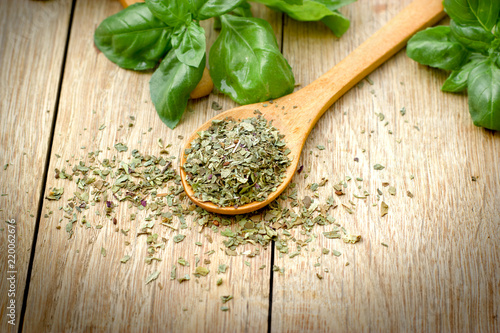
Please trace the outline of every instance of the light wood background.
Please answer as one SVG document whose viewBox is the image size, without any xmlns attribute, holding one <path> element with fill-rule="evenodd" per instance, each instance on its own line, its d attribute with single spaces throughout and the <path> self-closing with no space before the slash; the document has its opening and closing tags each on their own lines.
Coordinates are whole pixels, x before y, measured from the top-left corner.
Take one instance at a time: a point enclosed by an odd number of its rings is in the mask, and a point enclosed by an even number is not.
<svg viewBox="0 0 500 333">
<path fill-rule="evenodd" d="M 66 0 L 54 2 L 28 1 L 0 1 L 0 165 L 0 230 L 0 275 L 0 332 L 16 332 L 20 324 L 20 316 L 28 273 L 28 269 L 36 227 L 41 202 L 42 192 L 46 182 L 45 175 L 48 158 L 47 154 L 52 143 L 52 127 L 57 108 L 58 90 L 61 78 L 63 58 L 66 47 L 68 27 L 70 21 L 71 1 Z M 7 316 L 8 294 L 7 271 L 13 271 L 7 267 L 7 226 L 3 221 L 15 219 L 17 224 L 16 231 L 16 280 L 17 284 L 15 298 L 17 309 L 16 326 L 9 325 Z M 4 170 L 6 163 L 8 167 Z"/>
<path fill-rule="evenodd" d="M 93 32 L 101 21 L 122 8 L 119 1 L 0 1 L 0 98 L 0 192 L 8 194 L 0 197 L 0 275 L 0 331 L 52 332 L 71 331 L 214 331 L 218 332 L 389 331 L 498 331 L 500 298 L 500 134 L 474 127 L 469 117 L 466 95 L 441 93 L 439 89 L 447 74 L 412 62 L 403 50 L 370 75 L 370 80 L 352 89 L 325 114 L 309 137 L 299 163 L 312 170 L 306 180 L 303 173 L 295 178 L 301 197 L 312 193 L 305 186 L 326 176 L 330 181 L 319 192 L 323 198 L 333 193 L 333 184 L 350 176 L 348 193 L 336 200 L 347 205 L 350 198 L 357 204 L 354 214 L 348 214 L 340 205 L 332 214 L 350 231 L 361 234 L 363 240 L 355 245 L 325 239 L 321 233 L 329 228 L 315 228 L 316 238 L 298 258 L 280 257 L 272 245 L 250 260 L 244 256 L 227 257 L 219 248 L 224 237 L 215 235 L 212 245 L 196 229 L 188 230 L 186 239 L 178 244 L 168 241 L 160 263 L 143 264 L 146 243 L 134 235 L 143 221 L 131 221 L 126 210 L 119 211 L 118 228 L 132 228 L 127 238 L 108 223 L 100 230 L 75 227 L 75 234 L 69 241 L 64 228 L 56 230 L 63 213 L 57 209 L 75 191 L 69 183 L 54 179 L 54 170 L 86 159 L 88 151 L 103 150 L 106 157 L 126 158 L 128 153 L 116 154 L 112 146 L 119 141 L 144 153 L 158 155 L 157 138 L 172 144 L 171 154 L 178 156 L 185 140 L 193 130 L 217 113 L 209 107 L 216 100 L 225 110 L 236 105 L 228 98 L 216 93 L 190 103 L 180 125 L 172 131 L 161 123 L 149 98 L 149 74 L 119 69 L 93 46 Z M 340 10 L 353 22 L 348 32 L 338 40 L 323 24 L 298 22 L 253 4 L 254 15 L 269 20 L 300 85 L 306 85 L 333 66 L 411 1 L 359 1 Z M 5 220 L 17 220 L 17 322 L 14 328 L 7 324 L 6 241 Z M 178 275 L 192 273 L 195 252 L 203 262 L 205 252 L 212 249 L 210 275 L 181 284 L 169 280 L 171 265 L 181 256 L 189 260 L 192 268 L 178 268 Z M 65 186 L 65 194 L 59 203 L 42 200 L 52 186 Z M 375 194 L 378 187 L 383 193 L 383 199 L 389 206 L 389 214 L 381 218 Z M 367 201 L 353 199 L 357 184 L 372 194 Z M 228 313 L 220 311 L 220 295 L 233 295 Z M 217 36 L 209 21 L 204 23 L 210 45 Z M 145 286 L 145 278 L 154 270 L 162 271 L 157 280 Z M 342 251 L 342 256 L 321 255 L 322 247 Z M 214 274 L 221 262 L 230 266 L 226 274 Z M 381 183 L 389 182 L 398 192 L 392 197 Z M 125 266 L 118 262 L 126 253 L 133 257 Z M 270 271 L 273 264 L 284 268 L 284 274 Z M 91 210 L 87 215 L 95 225 L 99 218 Z M 373 164 L 384 164 L 385 170 L 374 171 Z M 225 279 L 221 287 L 214 285 L 218 277 Z M 172 233 L 165 229 L 163 236 L 172 239 Z M 203 241 L 203 247 L 194 246 L 194 241 Z M 320 151 L 315 146 L 324 145 L 328 149 Z M 384 121 L 379 120 L 377 113 L 384 113 Z M 106 257 L 101 256 L 101 248 L 106 248 Z M 134 115 L 134 127 L 127 127 Z M 298 229 L 292 233 L 302 239 Z M 398 111 L 405 106 L 405 116 Z M 52 209 L 53 215 L 43 218 Z"/>
</svg>

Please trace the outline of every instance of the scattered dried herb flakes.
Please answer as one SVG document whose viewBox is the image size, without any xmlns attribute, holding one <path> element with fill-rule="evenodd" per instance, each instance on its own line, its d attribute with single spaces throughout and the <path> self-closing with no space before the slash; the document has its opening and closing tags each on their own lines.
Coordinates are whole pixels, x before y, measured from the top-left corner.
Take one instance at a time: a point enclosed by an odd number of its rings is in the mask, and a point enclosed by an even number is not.
<svg viewBox="0 0 500 333">
<path fill-rule="evenodd" d="M 179 257 L 177 261 L 180 265 L 185 266 L 189 266 L 189 264 L 184 258 L 180 257 Z"/>
<path fill-rule="evenodd" d="M 327 148 L 323 145 L 318 145 L 315 147 L 319 150 L 324 150 Z"/>
<path fill-rule="evenodd" d="M 226 303 L 230 300 L 233 299 L 233 296 L 231 295 L 227 295 L 225 296 L 221 296 L 221 299 L 224 305 Z"/>
<path fill-rule="evenodd" d="M 115 149 L 119 151 L 120 152 L 126 152 L 128 149 L 128 147 L 122 143 L 118 143 L 114 145 Z"/>
<path fill-rule="evenodd" d="M 229 310 L 229 307 L 225 306 L 221 306 L 220 310 L 221 308 L 221 311 L 223 311 L 225 312 Z"/>
<path fill-rule="evenodd" d="M 175 264 L 172 267 L 170 274 L 170 280 L 175 280 L 177 276 L 177 268 Z"/>
<path fill-rule="evenodd" d="M 204 201 L 209 201 L 219 206 L 238 206 L 256 201 L 264 201 L 282 182 L 285 177 L 286 168 L 290 165 L 290 159 L 286 156 L 291 152 L 285 148 L 284 136 L 266 120 L 262 116 L 255 118 L 249 118 L 239 122 L 232 119 L 214 120 L 208 130 L 199 132 L 199 137 L 192 142 L 190 148 L 185 150 L 186 163 L 182 166 L 187 175 L 187 181 L 192 188 L 196 197 Z"/>
<path fill-rule="evenodd" d="M 64 192 L 64 188 L 59 188 L 53 187 L 55 188 L 50 189 L 48 195 L 47 193 L 46 199 L 51 200 L 59 200 L 63 194 Z"/>
<path fill-rule="evenodd" d="M 172 167 L 171 159 L 140 154 L 138 150 L 132 150 L 132 160 L 122 161 L 115 158 L 100 161 L 96 158 L 99 153 L 89 153 L 87 164 L 81 161 L 73 166 L 72 173 L 63 170 L 56 170 L 56 178 L 75 182 L 79 190 L 63 209 L 69 222 L 66 228 L 71 237 L 73 233 L 73 226 L 77 221 L 77 215 L 94 206 L 103 208 L 103 214 L 96 212 L 98 216 L 106 217 L 110 222 L 118 220 L 114 217 L 116 208 L 124 204 L 138 212 L 130 214 L 130 219 L 120 219 L 119 224 L 136 219 L 135 215 L 141 211 L 147 214 L 145 221 L 137 236 L 145 235 L 148 246 L 146 261 L 161 260 L 155 253 L 164 248 L 166 239 L 153 232 L 159 226 L 174 231 L 185 228 L 192 228 L 185 223 L 188 216 L 192 216 L 193 226 L 200 227 L 199 231 L 208 230 L 221 234 L 225 239 L 223 243 L 227 256 L 244 255 L 250 257 L 259 255 L 261 247 L 266 247 L 274 239 L 281 253 L 288 254 L 288 243 L 294 242 L 304 250 L 308 251 L 307 246 L 314 238 L 313 229 L 316 225 L 333 227 L 324 236 L 328 238 L 340 238 L 345 242 L 354 243 L 360 240 L 359 236 L 349 234 L 328 212 L 338 206 L 331 195 L 326 201 L 308 197 L 303 200 L 298 199 L 296 184 L 291 184 L 280 198 L 273 202 L 264 209 L 253 213 L 230 217 L 213 214 L 191 204 L 186 198 L 180 183 L 180 178 Z M 177 269 L 174 264 L 169 278 L 180 283 L 190 280 L 189 274 L 177 278 Z M 295 239 L 288 230 L 299 229 L 301 234 L 307 237 L 306 241 Z M 255 249 L 238 253 L 237 248 L 243 244 L 259 245 Z M 184 240 L 185 236 L 180 234 L 173 237 L 175 242 Z M 178 265 L 190 266 L 185 259 L 179 258 Z M 227 265 L 219 265 L 218 273 L 226 272 Z M 342 190 L 348 186 L 344 180 L 338 187 Z M 284 269 L 274 265 L 273 270 L 284 273 Z M 99 221 L 96 229 L 103 228 L 104 221 Z M 172 226 L 176 218 L 180 221 L 179 227 Z M 208 256 L 214 254 L 214 249 L 204 253 Z M 160 142 L 162 151 L 169 147 Z M 327 180 L 323 179 L 317 186 L 323 186 Z M 332 250 L 332 255 L 339 256 L 340 252 Z M 205 232 L 210 244 L 212 238 Z M 293 258 L 297 254 L 293 252 L 288 255 Z M 263 265 L 258 269 L 263 270 L 267 266 Z M 198 272 L 204 268 L 197 267 Z M 196 257 L 198 263 L 201 259 Z"/>
<path fill-rule="evenodd" d="M 146 283 L 146 285 L 157 279 L 160 274 L 160 271 L 156 271 L 152 273 L 147 277 L 145 285 Z"/>
<path fill-rule="evenodd" d="M 394 197 L 396 194 L 396 188 L 394 186 L 390 186 L 388 189 L 389 194 L 393 195 Z"/>
<path fill-rule="evenodd" d="M 381 217 L 386 216 L 384 215 L 388 214 L 388 212 L 389 206 L 383 201 L 382 200 L 380 207 L 380 215 Z"/>
<path fill-rule="evenodd" d="M 178 243 L 184 240 L 186 236 L 182 234 L 177 234 L 179 235 L 174 236 L 173 241 L 176 243 Z"/>
<path fill-rule="evenodd" d="M 348 234 L 343 234 L 342 236 L 342 240 L 346 243 L 350 243 L 354 244 L 360 241 L 361 240 L 361 236 L 360 235 Z"/>
<path fill-rule="evenodd" d="M 196 267 L 195 272 L 194 274 L 200 276 L 207 276 L 209 274 L 210 270 L 207 268 L 201 266 L 197 266 L 199 267 Z"/>
<path fill-rule="evenodd" d="M 228 266 L 224 264 L 221 264 L 220 266 L 219 264 L 218 271 L 216 272 L 221 273 L 225 273 L 227 269 Z"/>
<path fill-rule="evenodd" d="M 223 281 L 223 279 L 221 278 L 219 278 L 216 283 L 218 287 L 219 286 L 222 285 Z"/>
<path fill-rule="evenodd" d="M 189 274 L 186 274 L 186 275 L 178 279 L 178 282 L 181 283 L 186 282 L 184 281 L 189 281 L 190 279 L 190 278 Z"/>
<path fill-rule="evenodd" d="M 341 236 L 340 229 L 338 228 L 335 229 L 327 232 L 323 232 L 324 237 L 330 239 L 334 239 L 341 238 Z"/>
<path fill-rule="evenodd" d="M 218 102 L 214 101 L 213 101 L 211 105 L 211 108 L 216 111 L 220 111 L 222 109 L 222 105 L 221 107 Z"/>
<path fill-rule="evenodd" d="M 130 255 L 125 255 L 120 261 L 121 263 L 125 263 L 129 261 L 131 257 Z"/>
<path fill-rule="evenodd" d="M 374 166 L 374 170 L 383 170 L 385 167 L 383 165 L 379 164 L 375 164 Z"/>
</svg>

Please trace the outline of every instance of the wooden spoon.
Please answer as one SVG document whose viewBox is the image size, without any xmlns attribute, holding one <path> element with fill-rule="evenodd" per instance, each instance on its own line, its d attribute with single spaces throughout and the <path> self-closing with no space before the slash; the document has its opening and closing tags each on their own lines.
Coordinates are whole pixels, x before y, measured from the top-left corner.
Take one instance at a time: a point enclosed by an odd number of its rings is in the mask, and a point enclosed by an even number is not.
<svg viewBox="0 0 500 333">
<path fill-rule="evenodd" d="M 220 207 L 210 202 L 204 202 L 195 197 L 192 189 L 186 180 L 186 174 L 182 167 L 186 160 L 184 153 L 182 154 L 180 172 L 183 185 L 187 195 L 194 203 L 210 212 L 233 215 L 251 212 L 267 205 L 278 197 L 291 181 L 297 167 L 301 151 L 308 136 L 318 120 L 329 107 L 347 91 L 403 47 L 411 36 L 420 30 L 436 23 L 445 16 L 441 0 L 415 0 L 390 21 L 333 68 L 307 86 L 289 95 L 273 100 L 280 107 L 262 107 L 264 103 L 259 103 L 241 106 L 221 113 L 205 123 L 188 139 L 186 148 L 190 148 L 190 144 L 197 136 L 199 131 L 206 130 L 214 119 L 223 119 L 227 117 L 231 117 L 237 120 L 255 117 L 254 109 L 259 109 L 265 119 L 272 120 L 272 124 L 284 135 L 287 146 L 291 151 L 290 157 L 293 158 L 291 165 L 287 168 L 286 177 L 281 185 L 262 202 L 254 202 L 237 207 Z M 288 112 L 285 117 L 283 109 Z"/>
</svg>

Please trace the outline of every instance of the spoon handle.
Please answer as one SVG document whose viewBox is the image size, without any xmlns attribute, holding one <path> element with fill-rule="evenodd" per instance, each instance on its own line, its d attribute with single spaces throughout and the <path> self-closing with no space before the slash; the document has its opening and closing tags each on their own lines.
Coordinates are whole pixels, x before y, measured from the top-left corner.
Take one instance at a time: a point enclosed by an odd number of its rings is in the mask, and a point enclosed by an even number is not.
<svg viewBox="0 0 500 333">
<path fill-rule="evenodd" d="M 415 0 L 405 8 L 339 63 L 320 77 L 305 87 L 288 96 L 296 104 L 300 106 L 300 111 L 290 119 L 292 127 L 298 127 L 297 131 L 306 131 L 305 139 L 319 119 L 328 108 L 347 91 L 405 46 L 408 39 L 417 32 L 438 22 L 445 15 L 441 0 Z"/>
</svg>

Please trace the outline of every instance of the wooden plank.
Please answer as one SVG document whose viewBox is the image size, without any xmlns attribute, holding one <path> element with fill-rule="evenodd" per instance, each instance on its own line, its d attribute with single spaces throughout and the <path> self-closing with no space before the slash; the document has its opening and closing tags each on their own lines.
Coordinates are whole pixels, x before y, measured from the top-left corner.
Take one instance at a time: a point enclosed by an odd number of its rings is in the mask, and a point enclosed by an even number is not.
<svg viewBox="0 0 500 333">
<path fill-rule="evenodd" d="M 63 228 L 67 222 L 59 223 L 65 213 L 59 209 L 77 188 L 73 183 L 52 177 L 54 168 L 70 170 L 66 158 L 73 166 L 81 159 L 89 163 L 87 152 L 101 150 L 99 160 L 116 156 L 120 159 L 129 159 L 131 149 L 137 148 L 144 154 L 159 155 L 158 138 L 173 145 L 169 153 L 178 156 L 185 142 L 177 136 L 185 137 L 216 113 L 210 106 L 215 100 L 224 108 L 234 107 L 234 103 L 227 98 L 217 94 L 190 102 L 188 107 L 194 112 L 186 112 L 181 123 L 175 130 L 171 130 L 161 123 L 150 100 L 148 82 L 152 73 L 139 73 L 118 68 L 94 48 L 92 43 L 94 30 L 103 19 L 121 9 L 120 3 L 113 1 L 78 1 L 75 13 L 54 139 L 53 153 L 61 156 L 50 160 L 47 188 L 64 186 L 65 192 L 60 202 L 44 202 L 44 211 L 53 210 L 53 215 L 41 221 L 24 326 L 25 332 L 58 331 L 230 331 L 264 331 L 267 327 L 269 296 L 269 278 L 271 250 L 263 250 L 260 256 L 250 259 L 245 256 L 227 257 L 221 249 L 224 238 L 219 234 L 213 234 L 213 244 L 207 242 L 196 226 L 185 231 L 187 239 L 175 245 L 172 239 L 176 233 L 157 225 L 153 231 L 168 239 L 165 249 L 158 252 L 163 261 L 146 265 L 144 261 L 147 245 L 143 236 L 135 237 L 144 222 L 145 214 L 138 214 L 135 222 L 129 219 L 134 210 L 119 207 L 116 226 L 104 218 L 95 215 L 95 211 L 103 211 L 103 205 L 91 207 L 85 214 L 92 227 L 86 230 L 79 221 L 74 227 L 74 235 L 70 240 Z M 191 262 L 189 267 L 176 266 L 179 278 L 189 272 L 192 281 L 181 283 L 170 281 L 170 269 L 180 256 Z M 193 277 L 195 252 L 203 262 L 206 258 L 211 260 L 209 276 L 198 278 Z M 254 14 L 272 21 L 276 33 L 281 36 L 281 15 L 257 7 Z M 222 295 L 233 295 L 228 312 L 220 311 Z M 118 154 L 112 146 L 117 142 L 126 143 L 130 151 Z M 210 45 L 217 35 L 209 22 L 205 25 Z M 161 272 L 157 280 L 145 285 L 146 276 L 155 271 Z M 218 264 L 229 264 L 228 274 L 216 274 Z M 121 265 L 120 260 L 125 254 L 132 255 L 129 262 Z M 114 228 L 131 229 L 127 237 Z M 221 287 L 216 287 L 216 281 L 221 276 L 224 281 Z M 210 250 L 217 251 L 211 257 L 204 253 Z M 203 247 L 194 246 L 195 241 L 203 242 Z M 105 226 L 99 230 L 94 227 L 101 223 Z M 260 265 L 267 265 L 266 270 L 259 270 Z M 245 265 L 244 260 L 251 262 L 250 268 Z M 103 247 L 106 251 L 105 257 L 100 253 Z M 99 131 L 102 124 L 107 126 Z M 61 231 L 55 228 L 62 225 Z"/>
<path fill-rule="evenodd" d="M 271 331 L 279 332 L 328 331 L 497 331 L 500 302 L 499 263 L 500 246 L 496 235 L 500 230 L 500 134 L 475 127 L 469 117 L 466 95 L 441 93 L 440 88 L 447 74 L 415 63 L 402 51 L 369 76 L 373 85 L 366 81 L 346 94 L 325 114 L 311 134 L 301 157 L 304 170 L 311 168 L 310 178 L 295 177 L 300 193 L 311 195 L 305 187 L 326 177 L 330 179 L 327 186 L 318 190 L 322 198 L 334 193 L 332 185 L 351 176 L 345 195 L 335 199 L 351 208 L 350 200 L 357 205 L 351 215 L 340 205 L 334 213 L 337 221 L 352 232 L 361 234 L 362 241 L 354 245 L 324 238 L 321 232 L 332 228 L 315 229 L 316 240 L 310 243 L 300 256 L 291 259 L 276 252 L 276 265 L 286 268 L 284 274 L 274 273 Z M 301 23 L 286 18 L 284 29 L 284 55 L 289 61 L 299 82 L 305 85 L 332 67 L 410 2 L 406 0 L 383 3 L 376 1 L 359 1 L 340 10 L 353 22 L 349 31 L 338 40 L 321 24 Z M 380 203 L 377 199 L 377 188 L 383 192 L 381 199 L 389 205 L 389 214 L 380 218 Z M 321 248 L 343 252 L 340 257 L 321 254 Z M 366 190 L 370 193 L 369 199 L 359 200 L 352 196 Z M 384 181 L 396 188 L 396 195 L 390 195 Z M 386 169 L 378 171 L 372 167 L 377 163 L 384 165 Z M 326 146 L 326 150 L 320 151 L 314 147 L 320 144 Z M 402 107 L 407 108 L 404 116 L 399 112 Z M 316 277 L 316 273 L 323 275 L 322 281 Z M 296 238 L 305 239 L 295 231 Z M 295 246 L 290 245 L 290 252 L 295 251 Z M 408 197 L 407 191 L 411 191 L 413 198 Z"/>
<path fill-rule="evenodd" d="M 18 330 L 33 239 L 43 182 L 43 177 L 50 140 L 65 47 L 71 6 L 71 1 L 62 0 L 50 2 L 34 1 L 0 1 L 0 8 L 0 143 L 0 194 L 0 270 L 1 274 L 0 291 L 0 332 L 13 332 Z M 8 244 L 15 244 L 15 263 L 7 261 L 11 258 Z M 15 318 L 9 317 L 11 301 L 15 302 Z M 8 227 L 4 221 L 16 221 L 15 227 Z M 12 274 L 15 278 L 8 281 Z M 11 281 L 15 287 L 11 288 Z"/>
</svg>

